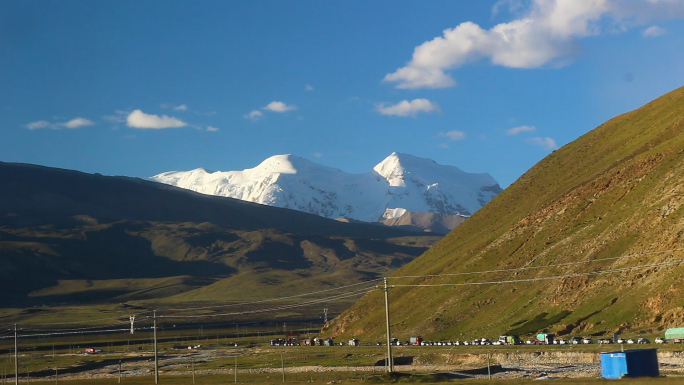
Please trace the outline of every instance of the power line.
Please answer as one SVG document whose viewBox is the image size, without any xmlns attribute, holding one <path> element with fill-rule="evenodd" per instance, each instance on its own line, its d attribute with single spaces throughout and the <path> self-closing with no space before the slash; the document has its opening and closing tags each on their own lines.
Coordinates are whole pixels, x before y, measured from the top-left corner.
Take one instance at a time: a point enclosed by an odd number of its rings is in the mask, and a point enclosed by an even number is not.
<svg viewBox="0 0 684 385">
<path fill-rule="evenodd" d="M 127 322 L 123 321 L 121 322 L 113 323 L 101 325 L 92 326 L 80 328 L 73 328 L 51 329 L 44 329 L 30 328 L 25 326 L 22 330 L 41 332 L 62 332 L 60 331 L 68 332 L 72 331 L 74 332 L 78 332 L 94 330 L 100 330 L 104 328 L 113 327 L 118 325 L 127 324 Z"/>
<path fill-rule="evenodd" d="M 375 289 L 373 288 L 367 288 L 355 292 L 342 294 L 332 297 L 321 299 L 295 304 L 284 305 L 276 307 L 270 308 L 247 311 L 215 314 L 193 315 L 172 315 L 160 316 L 160 318 L 195 318 L 214 317 L 234 315 L 238 315 L 253 314 L 295 308 L 317 304 L 328 301 L 347 298 L 359 295 L 360 294 L 364 294 Z"/>
<path fill-rule="evenodd" d="M 201 307 L 195 307 L 171 309 L 161 309 L 164 311 L 178 311 L 201 310 L 219 308 L 247 305 L 263 303 L 295 298 L 304 297 L 316 294 L 339 290 L 370 283 L 377 281 L 382 281 L 382 278 L 377 278 L 366 281 L 348 285 L 312 292 L 288 296 L 274 298 L 256 301 L 248 301 L 236 303 L 227 304 L 223 305 L 217 305 Z"/>
<path fill-rule="evenodd" d="M 646 265 L 640 265 L 636 266 L 589 272 L 554 276 L 530 278 L 511 280 L 492 281 L 472 282 L 455 283 L 433 284 L 401 284 L 391 285 L 394 287 L 427 287 L 450 286 L 488 285 L 493 284 L 516 283 L 568 278 L 594 275 L 607 274 L 621 272 L 658 267 L 680 264 L 684 262 L 684 258 L 679 260 L 664 262 L 656 264 Z"/>
<path fill-rule="evenodd" d="M 188 315 L 163 315 L 157 317 L 159 318 L 204 318 L 224 316 L 241 315 L 276 311 L 318 304 L 329 301 L 343 299 L 367 293 L 375 289 L 375 287 L 371 287 L 369 288 L 365 288 L 324 298 L 293 304 L 284 305 L 268 308 L 254 310 L 235 312 L 212 314 Z"/>
<path fill-rule="evenodd" d="M 491 273 L 505 272 L 529 270 L 530 269 L 538 269 L 558 267 L 568 266 L 613 260 L 657 254 L 679 251 L 684 251 L 684 248 L 677 248 L 675 249 L 665 250 L 633 254 L 615 257 L 598 259 L 593 260 L 572 262 L 557 264 L 552 264 L 541 266 L 532 266 L 516 268 L 504 269 L 489 270 L 468 272 L 452 273 L 439 274 L 395 276 L 387 277 L 387 279 L 414 278 L 428 278 L 446 276 L 450 276 L 469 275 Z"/>
<path fill-rule="evenodd" d="M 129 317 L 129 315 L 120 315 L 122 316 L 104 318 L 96 319 L 90 319 L 78 321 L 52 322 L 54 323 L 25 323 L 31 325 L 41 326 L 46 325 L 62 325 L 79 324 L 92 323 L 102 321 L 112 320 L 116 320 Z M 149 311 L 136 314 L 136 316 L 140 316 L 151 312 Z"/>
<path fill-rule="evenodd" d="M 23 334 L 19 337 L 25 338 L 23 337 L 36 337 L 55 336 L 72 335 L 96 333 L 106 333 L 126 331 L 129 329 L 125 328 L 123 329 L 106 329 L 100 330 L 78 331 L 67 331 L 55 332 L 35 333 L 31 333 L 31 331 L 26 331 L 30 334 Z"/>
</svg>

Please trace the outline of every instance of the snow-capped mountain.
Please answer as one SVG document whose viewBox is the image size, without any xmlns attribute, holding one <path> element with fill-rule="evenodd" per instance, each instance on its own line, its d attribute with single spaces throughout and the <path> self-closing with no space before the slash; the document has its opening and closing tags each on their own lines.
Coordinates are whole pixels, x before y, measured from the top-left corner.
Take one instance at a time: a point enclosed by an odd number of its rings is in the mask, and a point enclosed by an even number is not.
<svg viewBox="0 0 684 385">
<path fill-rule="evenodd" d="M 368 172 L 360 174 L 350 174 L 341 170 L 321 165 L 293 155 L 278 155 L 270 157 L 254 168 L 239 171 L 209 172 L 201 168 L 189 171 L 172 171 L 159 174 L 150 178 L 155 181 L 188 189 L 205 194 L 230 197 L 262 204 L 298 210 L 330 218 L 345 217 L 370 222 L 402 216 L 406 211 L 470 215 L 494 197 L 501 189 L 496 181 L 487 173 L 467 173 L 453 166 L 441 165 L 432 160 L 399 153 L 393 153 Z"/>
</svg>

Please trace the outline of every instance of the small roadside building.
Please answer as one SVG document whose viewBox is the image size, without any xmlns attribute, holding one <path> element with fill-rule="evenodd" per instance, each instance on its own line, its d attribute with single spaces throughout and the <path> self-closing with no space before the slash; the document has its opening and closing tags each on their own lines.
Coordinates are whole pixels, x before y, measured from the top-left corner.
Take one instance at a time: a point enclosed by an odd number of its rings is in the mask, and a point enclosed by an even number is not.
<svg viewBox="0 0 684 385">
<path fill-rule="evenodd" d="M 630 350 L 600 353 L 602 378 L 613 379 L 624 377 L 655 377 L 659 376 L 659 372 L 657 354 L 657 349 L 632 349 Z"/>
</svg>

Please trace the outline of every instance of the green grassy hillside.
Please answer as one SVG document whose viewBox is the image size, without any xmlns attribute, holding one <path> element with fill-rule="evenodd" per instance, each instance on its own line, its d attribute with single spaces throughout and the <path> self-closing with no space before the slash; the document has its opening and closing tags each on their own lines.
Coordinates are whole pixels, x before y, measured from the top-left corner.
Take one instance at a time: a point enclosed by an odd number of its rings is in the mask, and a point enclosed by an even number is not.
<svg viewBox="0 0 684 385">
<path fill-rule="evenodd" d="M 679 88 L 636 110 L 616 117 L 548 156 L 423 255 L 394 273 L 394 277 L 440 274 L 454 274 L 435 277 L 389 279 L 396 286 L 390 292 L 393 335 L 404 338 L 416 333 L 429 338 L 490 337 L 505 333 L 523 334 L 546 330 L 563 334 L 601 334 L 627 330 L 651 333 L 684 323 L 684 287 L 680 284 L 684 269 L 677 261 L 684 259 L 682 237 L 684 230 L 684 88 Z M 384 335 L 384 305 L 380 291 L 365 297 L 331 324 L 331 334 L 376 337 Z M 602 274 L 499 284 L 462 285 L 466 283 L 507 281 L 578 274 L 668 262 L 673 264 Z M 524 268 L 537 268 L 476 274 L 460 274 L 468 272 Z M 596 260 L 643 253 L 651 254 L 601 261 Z M 400 286 L 418 285 L 458 284 L 454 286 Z"/>
</svg>

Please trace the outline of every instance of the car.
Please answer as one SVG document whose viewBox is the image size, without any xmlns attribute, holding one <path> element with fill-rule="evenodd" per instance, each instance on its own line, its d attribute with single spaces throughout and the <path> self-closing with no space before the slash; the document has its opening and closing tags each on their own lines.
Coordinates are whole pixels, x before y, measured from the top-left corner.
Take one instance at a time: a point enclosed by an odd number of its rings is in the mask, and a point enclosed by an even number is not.
<svg viewBox="0 0 684 385">
<path fill-rule="evenodd" d="M 631 338 L 627 340 L 627 344 L 634 344 L 637 342 L 633 339 Z"/>
<path fill-rule="evenodd" d="M 560 345 L 564 345 L 568 344 L 568 341 L 562 338 L 560 338 L 556 340 L 553 341 L 558 341 L 559 346 Z"/>
<path fill-rule="evenodd" d="M 640 344 L 650 344 L 650 340 L 649 340 L 646 338 L 638 338 L 637 343 Z"/>
<path fill-rule="evenodd" d="M 538 341 L 534 339 L 529 339 L 525 341 L 525 344 L 528 345 L 533 345 L 537 344 Z"/>
<path fill-rule="evenodd" d="M 493 340 L 492 345 L 497 346 L 499 346 L 505 344 L 501 341 L 496 340 L 498 341 L 494 341 Z"/>
<path fill-rule="evenodd" d="M 623 344 L 627 343 L 627 340 L 623 338 L 618 338 L 617 343 L 619 344 Z"/>
<path fill-rule="evenodd" d="M 593 342 L 593 340 L 589 337 L 585 337 L 587 338 L 583 338 L 582 341 L 583 344 L 592 344 Z"/>
<path fill-rule="evenodd" d="M 656 337 L 655 339 L 655 343 L 657 344 L 661 344 L 666 343 L 666 340 L 660 337 Z"/>
<path fill-rule="evenodd" d="M 578 344 L 582 343 L 582 338 L 577 336 L 573 336 L 572 338 L 571 336 L 570 343 L 573 344 Z"/>
<path fill-rule="evenodd" d="M 467 341 L 463 341 L 462 344 L 466 346 L 471 345 L 471 342 L 470 342 L 466 340 Z"/>
<path fill-rule="evenodd" d="M 611 339 L 607 339 L 605 338 L 603 339 L 599 339 L 598 342 L 600 344 L 612 344 L 612 340 Z"/>
</svg>

